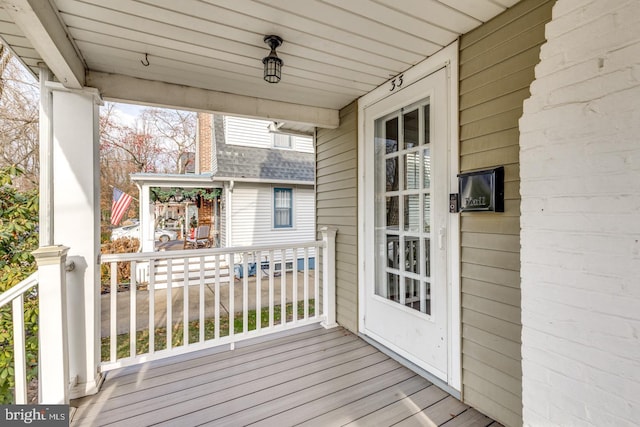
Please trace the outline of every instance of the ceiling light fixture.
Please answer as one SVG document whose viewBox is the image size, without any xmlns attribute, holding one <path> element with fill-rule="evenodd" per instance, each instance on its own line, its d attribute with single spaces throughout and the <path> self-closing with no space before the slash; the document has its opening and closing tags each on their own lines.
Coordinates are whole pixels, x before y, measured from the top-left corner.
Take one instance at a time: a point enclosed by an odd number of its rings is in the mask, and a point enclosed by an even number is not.
<svg viewBox="0 0 640 427">
<path fill-rule="evenodd" d="M 281 37 L 274 35 L 268 35 L 264 37 L 264 42 L 268 44 L 271 50 L 268 56 L 264 57 L 262 61 L 264 65 L 264 80 L 270 83 L 278 83 L 281 78 L 281 69 L 283 62 L 277 55 L 276 50 L 283 42 Z"/>
</svg>

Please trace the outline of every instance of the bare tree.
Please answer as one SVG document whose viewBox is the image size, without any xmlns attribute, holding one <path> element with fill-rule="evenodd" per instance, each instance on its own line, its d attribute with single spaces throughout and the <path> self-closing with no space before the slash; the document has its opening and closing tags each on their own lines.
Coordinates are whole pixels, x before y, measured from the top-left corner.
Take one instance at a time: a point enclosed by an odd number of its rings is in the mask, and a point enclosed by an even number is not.
<svg viewBox="0 0 640 427">
<path fill-rule="evenodd" d="M 38 132 L 39 96 L 39 89 L 35 79 L 29 75 L 6 48 L 0 43 L 0 166 L 17 165 L 24 173 L 15 184 L 20 188 L 25 189 L 37 187 L 39 178 Z"/>
<path fill-rule="evenodd" d="M 166 147 L 165 152 L 165 158 L 168 168 L 167 172 L 182 174 L 186 172 L 187 160 L 191 154 L 195 154 L 196 136 L 196 114 L 192 112 L 168 109 L 148 108 L 143 111 L 141 118 L 143 123 L 147 125 L 151 133 L 160 139 L 162 144 Z"/>
<path fill-rule="evenodd" d="M 137 194 L 137 190 L 130 180 L 130 174 L 139 172 L 156 173 L 185 173 L 185 158 L 195 151 L 196 115 L 190 112 L 152 108 L 143 109 L 134 123 L 126 122 L 119 114 L 115 104 L 107 103 L 100 112 L 100 125 L 101 205 L 104 218 L 108 218 L 111 205 L 112 189 L 116 187 L 133 195 Z M 135 206 L 131 206 L 130 213 L 135 216 Z"/>
<path fill-rule="evenodd" d="M 159 137 L 153 134 L 152 126 L 144 120 L 138 120 L 136 126 L 124 124 L 115 111 L 113 104 L 108 104 L 101 112 L 101 128 L 100 133 L 101 155 L 103 159 L 122 166 L 128 163 L 128 167 L 123 167 L 126 173 L 137 172 L 161 172 L 165 150 Z"/>
</svg>

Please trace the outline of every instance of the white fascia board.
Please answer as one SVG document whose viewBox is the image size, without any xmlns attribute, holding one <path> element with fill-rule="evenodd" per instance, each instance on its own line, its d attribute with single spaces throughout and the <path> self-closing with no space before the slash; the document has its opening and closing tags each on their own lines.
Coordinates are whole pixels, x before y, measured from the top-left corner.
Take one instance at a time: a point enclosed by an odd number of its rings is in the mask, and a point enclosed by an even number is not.
<svg viewBox="0 0 640 427">
<path fill-rule="evenodd" d="M 298 185 L 315 186 L 314 181 L 294 180 L 273 179 L 263 178 L 247 178 L 225 177 L 216 177 L 217 182 L 218 181 L 234 182 L 253 183 L 267 184 L 288 185 Z"/>
<path fill-rule="evenodd" d="M 205 186 L 209 188 L 221 187 L 219 180 L 215 179 L 212 174 L 202 174 L 198 175 L 190 174 L 164 174 L 142 173 L 130 174 L 131 181 L 141 185 L 164 187 L 178 186 L 188 188 L 193 188 Z"/>
<path fill-rule="evenodd" d="M 199 111 L 214 112 L 251 118 L 279 121 L 293 122 L 316 127 L 333 129 L 339 127 L 339 111 L 337 110 L 259 98 L 157 81 L 143 79 L 117 74 L 89 71 L 87 75 L 87 85 L 98 89 L 104 98 L 108 100 Z"/>
<path fill-rule="evenodd" d="M 315 127 L 313 130 L 305 131 L 294 129 L 288 128 L 286 122 L 271 122 L 267 128 L 269 133 L 287 135 L 301 136 L 308 137 L 313 137 L 315 134 Z"/>
<path fill-rule="evenodd" d="M 58 15 L 49 1 L 35 0 L 2 0 L 2 5 L 41 57 L 57 78 L 65 87 L 79 89 L 85 85 L 85 65 L 71 41 Z"/>
</svg>

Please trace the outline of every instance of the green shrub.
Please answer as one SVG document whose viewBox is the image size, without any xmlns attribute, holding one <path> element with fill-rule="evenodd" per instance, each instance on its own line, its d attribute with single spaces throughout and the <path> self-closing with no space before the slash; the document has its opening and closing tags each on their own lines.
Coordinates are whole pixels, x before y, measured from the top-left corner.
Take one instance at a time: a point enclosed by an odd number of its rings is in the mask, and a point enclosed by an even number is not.
<svg viewBox="0 0 640 427">
<path fill-rule="evenodd" d="M 22 172 L 15 167 L 0 168 L 0 292 L 4 292 L 24 279 L 36 270 L 35 262 L 31 254 L 38 246 L 38 195 L 36 190 L 22 192 L 13 186 L 13 179 Z M 11 305 L 0 308 L 0 405 L 13 402 L 14 375 L 13 356 L 13 334 L 11 312 Z M 31 292 L 25 295 L 25 326 L 27 361 L 27 377 L 28 383 L 37 376 L 38 334 L 38 308 L 37 293 Z"/>
</svg>

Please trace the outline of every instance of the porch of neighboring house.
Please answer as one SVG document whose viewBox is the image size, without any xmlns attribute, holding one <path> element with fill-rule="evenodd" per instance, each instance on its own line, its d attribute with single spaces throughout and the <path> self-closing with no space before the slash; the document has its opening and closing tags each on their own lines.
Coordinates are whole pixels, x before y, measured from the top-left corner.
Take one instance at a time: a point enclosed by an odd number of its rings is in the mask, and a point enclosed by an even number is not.
<svg viewBox="0 0 640 427">
<path fill-rule="evenodd" d="M 282 426 L 286 425 L 327 426 L 341 425 L 362 426 L 384 425 L 421 426 L 488 426 L 497 427 L 501 425 L 459 401 L 431 383 L 387 356 L 355 335 L 340 327 L 328 329 L 312 325 L 267 338 L 239 343 L 234 350 L 215 348 L 129 367 L 110 372 L 98 394 L 72 401 L 74 411 L 71 426 L 132 425 L 207 425 L 228 426 L 249 425 Z"/>
</svg>

